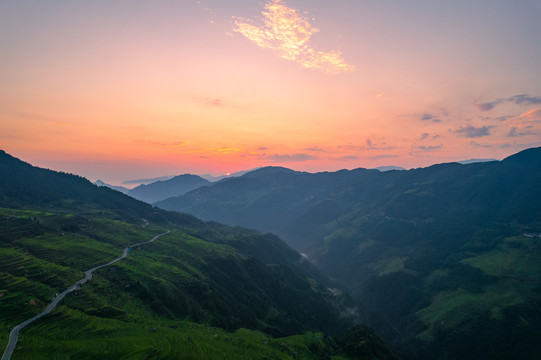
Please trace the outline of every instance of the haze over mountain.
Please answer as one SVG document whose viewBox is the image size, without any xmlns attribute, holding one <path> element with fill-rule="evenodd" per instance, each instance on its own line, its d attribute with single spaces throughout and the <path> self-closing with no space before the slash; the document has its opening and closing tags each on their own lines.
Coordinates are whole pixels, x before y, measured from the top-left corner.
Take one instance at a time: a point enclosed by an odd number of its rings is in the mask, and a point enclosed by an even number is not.
<svg viewBox="0 0 541 360">
<path fill-rule="evenodd" d="M 122 182 L 123 185 L 134 185 L 138 186 L 144 184 L 148 184 L 153 183 L 159 181 L 163 181 L 168 180 L 174 177 L 174 175 L 164 175 L 166 176 L 162 176 L 153 178 L 138 179 L 128 180 Z"/>
<path fill-rule="evenodd" d="M 457 161 L 458 163 L 463 164 L 469 164 L 482 162 L 486 162 L 499 161 L 496 159 L 469 159 L 467 160 Z"/>
<path fill-rule="evenodd" d="M 375 168 L 375 169 L 383 172 L 383 171 L 400 170 L 406 170 L 405 168 L 397 166 L 380 166 Z"/>
<path fill-rule="evenodd" d="M 537 319 L 541 318 L 541 243 L 537 234 L 541 234 L 541 148 L 531 148 L 500 161 L 478 162 L 469 164 L 449 163 L 405 171 L 349 170 L 311 174 L 275 167 L 264 168 L 213 186 L 197 189 L 184 195 L 157 203 L 158 207 L 191 213 L 205 219 L 277 233 L 292 246 L 303 253 L 327 275 L 349 286 L 352 292 L 371 312 L 372 324 L 411 358 L 430 359 L 496 359 L 528 357 L 535 358 L 541 355 L 541 346 L 534 339 L 540 335 Z"/>
<path fill-rule="evenodd" d="M 153 182 L 147 185 L 143 184 L 136 187 L 128 191 L 127 194 L 137 199 L 150 203 L 157 202 L 173 196 L 179 196 L 199 187 L 211 184 L 208 180 L 202 178 L 196 175 L 185 174 L 176 176 L 168 180 L 164 180 Z"/>
<path fill-rule="evenodd" d="M 93 184 L 97 186 L 105 186 L 123 193 L 126 194 L 130 191 L 130 189 L 120 186 L 113 185 L 106 183 L 101 180 L 98 180 L 93 183 Z"/>
<path fill-rule="evenodd" d="M 35 358 L 45 354 L 82 358 L 190 358 L 221 359 L 225 356 L 269 357 L 288 358 L 294 351 L 310 359 L 318 359 L 323 354 L 355 355 L 355 351 L 382 359 L 394 359 L 384 344 L 367 328 L 357 327 L 348 332 L 342 346 L 321 335 L 310 334 L 284 339 L 290 348 L 269 346 L 281 337 L 318 329 L 343 335 L 351 322 L 339 314 L 356 305 L 349 298 L 327 290 L 331 283 L 276 236 L 263 235 L 256 231 L 203 222 L 191 216 L 164 211 L 103 186 L 99 188 L 82 177 L 34 167 L 1 151 L 0 156 L 0 298 L 0 345 L 6 346 L 9 329 L 40 312 L 55 295 L 83 277 L 84 271 L 118 256 L 126 245 L 147 240 L 169 228 L 171 232 L 151 244 L 132 249 L 127 258 L 95 273 L 91 281 L 80 290 L 70 293 L 52 313 L 22 331 L 24 335 L 15 351 L 16 357 Z M 357 349 L 353 346 L 359 341 L 369 341 L 370 348 Z"/>
<path fill-rule="evenodd" d="M 211 182 L 215 182 L 220 181 L 224 179 L 238 177 L 243 175 L 249 172 L 259 169 L 261 167 L 257 167 L 252 169 L 246 170 L 244 170 L 219 176 L 214 176 L 207 174 L 203 175 L 199 175 L 203 178 Z"/>
</svg>

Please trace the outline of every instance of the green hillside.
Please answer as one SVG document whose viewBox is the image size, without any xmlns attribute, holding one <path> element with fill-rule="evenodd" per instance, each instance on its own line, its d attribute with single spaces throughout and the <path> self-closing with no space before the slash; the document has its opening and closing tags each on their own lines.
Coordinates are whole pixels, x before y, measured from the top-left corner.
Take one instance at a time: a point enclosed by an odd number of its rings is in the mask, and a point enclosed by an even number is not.
<svg viewBox="0 0 541 360">
<path fill-rule="evenodd" d="M 166 230 L 172 231 L 154 242 L 133 248 L 125 259 L 95 272 L 92 279 L 79 290 L 69 293 L 55 310 L 22 330 L 12 359 L 86 358 L 133 359 L 211 359 L 244 358 L 249 359 L 394 358 L 384 344 L 368 329 L 346 332 L 353 322 L 340 315 L 354 305 L 351 299 L 328 290 L 329 283 L 315 269 L 275 236 L 213 223 L 205 223 L 190 216 L 166 212 L 109 189 L 94 186 L 83 178 L 36 168 L 1 152 L 0 162 L 0 348 L 4 349 L 11 328 L 42 311 L 55 295 L 84 277 L 84 271 L 120 256 L 123 248 L 131 244 L 147 241 Z"/>
<path fill-rule="evenodd" d="M 254 173 L 161 202 L 157 205 L 188 212 L 204 218 L 263 229 L 277 233 L 292 246 L 305 253 L 324 274 L 346 285 L 353 296 L 365 305 L 371 323 L 380 334 L 400 348 L 406 359 L 500 359 L 541 357 L 540 335 L 541 267 L 541 147 L 520 152 L 501 161 L 467 164 L 449 163 L 405 171 L 380 172 L 361 169 L 317 174 L 282 171 Z"/>
</svg>

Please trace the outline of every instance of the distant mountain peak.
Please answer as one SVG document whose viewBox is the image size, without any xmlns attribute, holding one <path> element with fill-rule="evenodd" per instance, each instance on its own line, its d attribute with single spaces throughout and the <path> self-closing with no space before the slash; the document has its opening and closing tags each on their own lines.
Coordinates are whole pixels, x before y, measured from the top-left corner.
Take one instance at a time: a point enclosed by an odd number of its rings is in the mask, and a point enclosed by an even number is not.
<svg viewBox="0 0 541 360">
<path fill-rule="evenodd" d="M 475 163 L 489 162 L 498 161 L 497 159 L 492 159 L 493 158 L 489 159 L 469 159 L 465 160 L 457 161 L 457 163 L 463 164 L 463 165 Z"/>
<path fill-rule="evenodd" d="M 249 172 L 243 175 L 243 177 L 253 177 L 262 176 L 279 173 L 296 173 L 297 171 L 288 168 L 277 166 L 266 166 L 268 167 L 263 167 Z"/>
<path fill-rule="evenodd" d="M 93 184 L 99 187 L 106 187 L 122 192 L 122 193 L 127 194 L 129 190 L 129 189 L 126 188 L 122 186 L 117 186 L 111 185 L 102 181 L 103 180 L 96 180 Z"/>
<path fill-rule="evenodd" d="M 380 166 L 373 169 L 378 170 L 382 172 L 394 170 L 398 170 L 401 171 L 406 170 L 405 168 L 397 166 Z"/>
<path fill-rule="evenodd" d="M 187 192 L 211 183 L 209 181 L 199 176 L 190 174 L 181 174 L 183 175 L 178 175 L 166 180 L 161 180 L 148 184 L 142 184 L 129 191 L 128 195 L 140 200 L 150 203 L 152 203 L 163 200 L 167 198 L 182 195 Z"/>
<path fill-rule="evenodd" d="M 510 156 L 502 160 L 502 162 L 507 163 L 525 164 L 541 166 L 541 146 L 536 148 L 530 148 Z"/>
</svg>

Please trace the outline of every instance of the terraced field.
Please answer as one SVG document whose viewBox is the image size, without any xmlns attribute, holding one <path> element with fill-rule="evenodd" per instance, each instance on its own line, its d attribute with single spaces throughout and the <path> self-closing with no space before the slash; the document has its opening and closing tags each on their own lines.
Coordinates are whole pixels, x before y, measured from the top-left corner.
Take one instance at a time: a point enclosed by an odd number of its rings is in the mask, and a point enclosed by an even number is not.
<svg viewBox="0 0 541 360">
<path fill-rule="evenodd" d="M 216 286 L 227 294 L 226 304 L 236 302 L 233 287 L 227 291 L 229 278 L 208 272 L 226 271 L 219 266 L 238 266 L 247 260 L 223 239 L 223 243 L 205 241 L 188 234 L 185 230 L 173 229 L 170 235 L 163 237 L 158 241 L 133 248 L 125 259 L 95 272 L 91 281 L 83 285 L 81 290 L 69 293 L 51 313 L 35 321 L 21 331 L 12 359 L 163 359 L 167 358 L 200 359 L 318 359 L 324 356 L 334 360 L 348 359 L 338 355 L 338 347 L 333 339 L 318 333 L 274 338 L 256 330 L 238 329 L 230 333 L 210 324 L 224 320 L 202 307 L 224 306 L 211 289 Z M 0 215 L 6 230 L 5 234 L 17 234 L 12 237 L 4 236 L 0 242 L 0 347 L 6 348 L 10 328 L 39 313 L 57 294 L 83 277 L 85 270 L 118 257 L 126 244 L 145 241 L 164 231 L 163 227 L 110 219 L 98 212 L 76 213 L 0 209 Z M 218 276 L 225 283 L 209 283 L 209 276 Z M 269 309 L 273 316 L 283 316 L 275 309 Z M 312 290 L 319 285 L 311 278 Z M 248 293 L 241 296 L 254 296 Z M 262 301 L 254 298 L 255 303 Z"/>
<path fill-rule="evenodd" d="M 434 296 L 430 305 L 416 314 L 428 328 L 418 336 L 421 338 L 428 339 L 433 338 L 435 330 L 452 328 L 470 320 L 478 314 L 488 310 L 491 318 L 502 319 L 505 309 L 525 304 L 538 298 L 538 293 L 541 286 L 541 239 L 530 238 L 522 236 L 513 236 L 505 239 L 492 251 L 462 260 L 464 264 L 477 268 L 496 279 L 493 283 L 482 286 L 478 291 L 473 291 L 460 287 L 456 290 L 441 292 Z M 447 275 L 444 271 L 439 274 L 434 274 L 434 278 Z"/>
</svg>

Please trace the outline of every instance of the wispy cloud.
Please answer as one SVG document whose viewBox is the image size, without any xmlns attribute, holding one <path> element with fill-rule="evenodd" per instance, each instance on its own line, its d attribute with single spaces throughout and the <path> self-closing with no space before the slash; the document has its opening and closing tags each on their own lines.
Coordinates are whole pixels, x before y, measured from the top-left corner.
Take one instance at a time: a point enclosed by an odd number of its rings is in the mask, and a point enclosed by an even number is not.
<svg viewBox="0 0 541 360">
<path fill-rule="evenodd" d="M 355 67 L 346 63 L 340 52 L 335 50 L 327 52 L 315 49 L 310 43 L 310 38 L 320 30 L 313 26 L 307 18 L 303 17 L 299 10 L 287 6 L 283 0 L 271 0 L 266 3 L 264 9 L 261 13 L 263 18 L 263 26 L 254 25 L 252 20 L 246 19 L 236 19 L 234 31 L 240 33 L 259 47 L 276 51 L 282 58 L 296 62 L 305 68 L 321 70 L 331 74 L 337 74 L 354 71 Z"/>
<path fill-rule="evenodd" d="M 489 111 L 502 102 L 501 98 L 497 100 L 491 101 L 490 102 L 476 103 L 474 104 L 479 110 L 484 111 Z"/>
<path fill-rule="evenodd" d="M 509 137 L 515 137 L 531 135 L 535 135 L 536 133 L 530 128 L 528 128 L 520 129 L 516 127 L 512 127 L 506 136 Z"/>
<path fill-rule="evenodd" d="M 169 146 L 174 147 L 179 146 L 183 146 L 189 144 L 186 142 L 164 142 L 149 140 L 135 140 L 135 142 L 159 146 Z"/>
<path fill-rule="evenodd" d="M 490 144 L 483 144 L 476 141 L 471 141 L 470 144 L 471 145 L 474 147 L 485 148 L 491 148 L 494 146 Z"/>
<path fill-rule="evenodd" d="M 223 147 L 219 148 L 212 149 L 210 150 L 221 154 L 228 154 L 242 152 L 243 150 L 239 148 L 226 147 Z"/>
<path fill-rule="evenodd" d="M 536 124 L 541 123 L 541 108 L 535 108 L 521 114 L 517 117 L 504 121 L 505 124 L 511 127 L 510 132 L 506 135 L 509 137 L 515 137 L 519 136 L 532 135 L 536 134 L 533 130 Z"/>
<path fill-rule="evenodd" d="M 387 150 L 392 150 L 396 149 L 396 146 L 386 144 L 388 143 L 384 141 L 381 143 L 375 143 L 370 139 L 366 139 L 365 141 L 365 145 L 352 145 L 354 144 L 342 145 L 338 146 L 339 150 L 340 149 L 351 151 L 365 151 L 370 150 L 368 151 Z"/>
<path fill-rule="evenodd" d="M 428 139 L 436 139 L 440 137 L 440 135 L 436 134 L 422 133 L 420 139 L 419 137 L 419 141 L 422 141 Z"/>
<path fill-rule="evenodd" d="M 534 105 L 541 104 L 541 96 L 532 96 L 524 94 L 515 95 L 507 98 L 499 98 L 491 101 L 479 103 L 473 103 L 477 108 L 482 111 L 489 111 L 498 105 L 505 102 L 510 102 L 514 103 L 518 105 Z"/>
<path fill-rule="evenodd" d="M 296 162 L 302 162 L 319 159 L 318 158 L 318 157 L 313 155 L 301 153 L 298 153 L 294 154 L 280 154 L 264 155 L 265 160 L 269 162 L 275 163 Z"/>
<path fill-rule="evenodd" d="M 528 95 L 522 94 L 520 95 L 516 95 L 507 99 L 509 101 L 511 101 L 519 105 L 534 105 L 541 104 L 541 96 L 530 96 Z"/>
<path fill-rule="evenodd" d="M 490 135 L 490 131 L 493 127 L 494 126 L 489 126 L 475 127 L 471 125 L 467 125 L 469 126 L 462 126 L 458 128 L 460 129 L 454 130 L 451 131 L 461 137 L 472 138 L 476 138 Z"/>
<path fill-rule="evenodd" d="M 434 114 L 426 113 L 421 116 L 421 120 L 426 121 L 431 121 L 437 123 L 441 122 L 441 119 L 440 119 L 436 116 Z"/>
<path fill-rule="evenodd" d="M 222 99 L 220 98 L 205 98 L 201 101 L 206 105 L 212 107 L 223 107 L 224 105 L 224 103 Z"/>
<path fill-rule="evenodd" d="M 352 155 L 345 155 L 347 156 L 343 156 L 337 159 L 339 161 L 345 161 L 358 160 L 359 158 L 358 156 Z"/>
<path fill-rule="evenodd" d="M 385 155 L 379 155 L 370 157 L 370 159 L 375 160 L 385 159 L 390 158 L 397 158 L 400 156 L 398 155 L 389 154 Z"/>
<path fill-rule="evenodd" d="M 440 150 L 443 146 L 441 144 L 439 145 L 419 146 L 412 146 L 413 149 L 416 150 L 424 152 L 431 152 L 436 150 Z"/>
<path fill-rule="evenodd" d="M 305 148 L 301 150 L 312 152 L 325 152 L 327 151 L 318 147 L 308 147 L 310 148 Z"/>
</svg>

